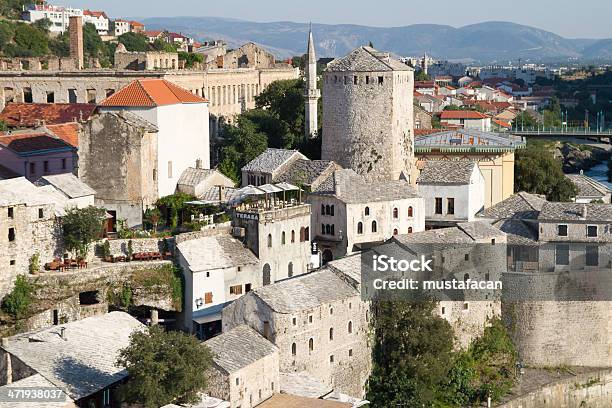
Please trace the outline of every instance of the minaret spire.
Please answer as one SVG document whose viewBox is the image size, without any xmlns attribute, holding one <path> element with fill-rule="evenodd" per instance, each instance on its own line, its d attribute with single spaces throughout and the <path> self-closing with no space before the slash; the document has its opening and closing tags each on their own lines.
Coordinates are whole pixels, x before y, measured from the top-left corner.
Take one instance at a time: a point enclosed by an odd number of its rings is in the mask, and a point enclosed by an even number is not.
<svg viewBox="0 0 612 408">
<path fill-rule="evenodd" d="M 320 97 L 320 91 L 317 87 L 317 65 L 314 42 L 312 31 L 312 22 L 309 25 L 309 33 L 307 49 L 307 60 L 305 63 L 305 77 L 306 85 L 304 94 L 305 98 L 305 131 L 306 137 L 314 137 L 318 132 L 318 100 Z"/>
</svg>

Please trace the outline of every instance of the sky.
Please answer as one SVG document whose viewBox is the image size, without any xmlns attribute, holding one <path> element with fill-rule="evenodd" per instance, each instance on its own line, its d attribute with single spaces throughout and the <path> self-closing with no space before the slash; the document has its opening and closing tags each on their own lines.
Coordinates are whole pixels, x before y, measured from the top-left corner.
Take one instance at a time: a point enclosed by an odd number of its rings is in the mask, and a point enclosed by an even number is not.
<svg viewBox="0 0 612 408">
<path fill-rule="evenodd" d="M 609 21 L 612 10 L 612 0 L 467 0 L 380 0 L 374 1 L 344 0 L 142 0 L 52 0 L 48 3 L 84 8 L 104 10 L 111 17 L 150 17 L 195 16 L 226 17 L 262 22 L 281 21 L 307 22 L 336 24 L 345 23 L 384 27 L 408 25 L 420 23 L 445 24 L 457 27 L 485 21 L 509 21 L 547 30 L 568 38 L 612 38 L 612 25 Z"/>
</svg>

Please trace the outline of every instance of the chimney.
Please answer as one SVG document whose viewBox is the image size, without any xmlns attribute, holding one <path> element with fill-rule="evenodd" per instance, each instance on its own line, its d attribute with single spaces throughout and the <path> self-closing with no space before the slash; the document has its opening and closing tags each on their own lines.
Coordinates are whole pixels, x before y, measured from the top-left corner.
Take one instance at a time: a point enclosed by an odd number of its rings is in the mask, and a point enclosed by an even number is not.
<svg viewBox="0 0 612 408">
<path fill-rule="evenodd" d="M 77 69 L 83 69 L 84 65 L 83 31 L 83 20 L 81 16 L 69 16 L 69 33 L 70 51 L 70 55 L 71 59 L 75 60 Z"/>
<path fill-rule="evenodd" d="M 218 187 L 218 193 L 219 201 L 222 202 L 223 202 L 224 198 L 223 187 L 224 186 L 220 185 Z"/>
<path fill-rule="evenodd" d="M 586 220 L 587 216 L 587 208 L 586 204 L 583 204 L 581 215 L 582 218 Z"/>
<path fill-rule="evenodd" d="M 202 167 L 202 160 L 198 158 L 197 160 L 196 158 L 196 169 L 201 169 Z"/>
</svg>

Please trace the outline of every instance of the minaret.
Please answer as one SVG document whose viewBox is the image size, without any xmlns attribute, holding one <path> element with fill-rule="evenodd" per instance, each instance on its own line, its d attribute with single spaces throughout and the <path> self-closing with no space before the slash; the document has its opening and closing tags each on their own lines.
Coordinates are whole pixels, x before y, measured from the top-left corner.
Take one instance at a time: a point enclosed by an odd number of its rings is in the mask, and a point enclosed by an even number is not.
<svg viewBox="0 0 612 408">
<path fill-rule="evenodd" d="M 425 52 L 422 61 L 422 69 L 423 73 L 427 75 L 428 73 L 428 58 L 426 53 Z"/>
<path fill-rule="evenodd" d="M 305 79 L 306 83 L 304 95 L 305 99 L 305 133 L 307 138 L 316 136 L 318 132 L 318 100 L 321 96 L 320 91 L 317 87 L 317 65 L 312 30 L 312 26 L 310 26 L 308 43 L 307 60 L 305 64 Z"/>
</svg>

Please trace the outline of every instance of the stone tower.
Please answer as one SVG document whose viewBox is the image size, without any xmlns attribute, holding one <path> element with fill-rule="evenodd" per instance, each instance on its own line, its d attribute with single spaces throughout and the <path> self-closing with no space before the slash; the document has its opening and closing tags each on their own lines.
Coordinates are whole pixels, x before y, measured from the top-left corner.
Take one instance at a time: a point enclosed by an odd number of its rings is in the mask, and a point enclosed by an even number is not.
<svg viewBox="0 0 612 408">
<path fill-rule="evenodd" d="M 305 133 L 307 138 L 315 136 L 318 132 L 318 100 L 320 97 L 320 91 L 317 87 L 317 65 L 312 30 L 310 27 L 307 51 L 307 60 L 305 63 L 305 81 L 306 81 L 304 94 L 305 100 Z"/>
<path fill-rule="evenodd" d="M 77 62 L 75 62 L 78 69 L 83 69 L 84 65 L 84 55 L 83 32 L 83 20 L 81 16 L 69 16 L 69 33 L 70 53 L 70 57 Z"/>
<path fill-rule="evenodd" d="M 361 47 L 354 50 L 345 57 L 332 61 L 325 70 L 323 88 L 323 116 L 322 159 L 335 161 L 345 168 L 350 168 L 372 180 L 394 180 L 402 177 L 412 182 L 411 177 L 414 167 L 413 109 L 414 70 L 389 55 L 369 47 Z"/>
</svg>

